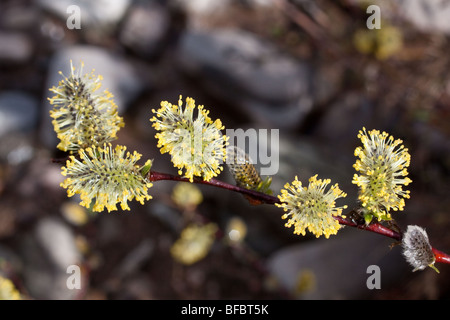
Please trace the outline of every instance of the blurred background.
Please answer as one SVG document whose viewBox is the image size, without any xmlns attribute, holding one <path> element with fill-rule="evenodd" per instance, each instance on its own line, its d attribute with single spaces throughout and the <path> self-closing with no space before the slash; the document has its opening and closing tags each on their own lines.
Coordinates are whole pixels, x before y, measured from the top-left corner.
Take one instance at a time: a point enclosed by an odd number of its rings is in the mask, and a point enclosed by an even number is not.
<svg viewBox="0 0 450 320">
<path fill-rule="evenodd" d="M 406 200 L 405 211 L 393 215 L 401 229 L 412 223 L 426 228 L 433 247 L 450 253 L 449 179 L 450 159 L 450 86 L 449 69 L 450 1 L 411 0 L 407 1 L 308 0 L 169 0 L 165 1 L 113 0 L 84 1 L 0 0 L 0 275 L 11 280 L 24 299 L 450 299 L 450 267 L 438 264 L 440 275 L 430 269 L 413 273 L 390 238 L 346 227 L 328 240 L 293 235 L 293 229 L 285 229 L 281 209 L 267 205 L 253 206 L 240 194 L 204 186 L 187 187 L 171 181 L 156 182 L 150 190 L 153 199 L 145 204 L 131 203 L 131 211 L 93 214 L 84 209 L 59 186 L 63 179 L 60 166 L 51 160 L 66 156 L 55 148 L 57 143 L 49 115 L 49 89 L 70 72 L 70 59 L 77 68 L 83 60 L 85 73 L 94 70 L 104 78 L 101 89 L 112 92 L 126 126 L 119 131 L 117 142 L 154 160 L 152 169 L 175 174 L 168 155 L 160 155 L 149 119 L 162 100 L 177 103 L 179 95 L 192 98 L 209 110 L 212 119 L 220 118 L 227 129 L 248 128 L 279 129 L 279 172 L 273 176 L 272 190 L 276 196 L 283 185 L 297 177 L 305 183 L 314 173 L 338 183 L 348 195 L 344 202 L 351 208 L 357 205 L 357 187 L 351 183 L 357 134 L 361 128 L 384 130 L 403 140 L 411 155 L 411 199 Z M 172 249 L 187 225 L 200 225 L 211 222 L 217 236 L 197 259 L 183 260 Z M 82 290 L 69 290 L 66 285 L 69 265 L 82 267 Z M 377 264 L 381 271 L 381 289 L 367 289 L 368 266 Z M 367 22 L 372 13 L 365 12 L 371 3 L 380 7 L 381 29 L 368 30 Z M 80 8 L 80 29 L 70 29 L 74 11 L 67 10 L 72 4 Z M 234 184 L 231 174 L 225 169 L 218 179 Z M 190 244 L 200 248 L 205 242 Z"/>
</svg>

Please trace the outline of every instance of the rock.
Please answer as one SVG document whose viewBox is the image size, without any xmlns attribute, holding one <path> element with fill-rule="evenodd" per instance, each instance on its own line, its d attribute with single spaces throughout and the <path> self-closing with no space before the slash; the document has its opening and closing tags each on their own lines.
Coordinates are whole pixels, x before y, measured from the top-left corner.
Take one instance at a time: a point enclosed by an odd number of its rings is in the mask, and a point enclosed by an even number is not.
<svg viewBox="0 0 450 320">
<path fill-rule="evenodd" d="M 32 136 L 29 134 L 19 133 L 9 133 L 1 136 L 2 143 L 0 145 L 0 162 L 7 163 L 14 166 L 19 165 L 33 159 L 35 154 L 35 150 L 33 146 Z"/>
<path fill-rule="evenodd" d="M 160 52 L 161 50 L 170 26 L 170 18 L 167 10 L 161 5 L 152 2 L 145 5 L 138 4 L 132 7 L 126 17 L 120 30 L 119 39 L 122 44 L 129 49 L 144 58 L 152 58 Z"/>
<path fill-rule="evenodd" d="M 307 65 L 281 53 L 271 44 L 250 33 L 242 31 L 229 29 L 216 29 L 208 32 L 188 31 L 182 36 L 177 53 L 177 60 L 182 70 L 191 76 L 195 77 L 210 93 L 215 95 L 247 114 L 251 119 L 255 119 L 266 127 L 285 128 L 297 125 L 309 111 L 312 105 L 311 97 L 308 93 L 310 85 L 310 71 Z"/>
<path fill-rule="evenodd" d="M 222 29 L 209 32 L 187 32 L 182 38 L 180 45 L 180 51 L 179 60 L 186 71 L 197 72 L 202 72 L 209 76 L 216 74 L 221 81 L 234 82 L 237 90 L 265 101 L 272 102 L 284 102 L 292 100 L 304 92 L 305 88 L 303 81 L 305 77 L 306 68 L 293 59 L 284 56 L 275 49 L 272 45 L 261 40 L 257 36 L 247 32 L 228 29 Z"/>
<path fill-rule="evenodd" d="M 16 206 L 8 202 L 4 202 L 0 204 L 2 208 L 0 212 L 0 239 L 3 239 L 14 236 L 17 231 L 17 221 Z M 0 248 L 0 261 L 3 260 L 1 246 Z M 3 181 L 0 185 L 0 188 L 3 188 Z M 0 272 L 2 268 L 0 263 Z"/>
<path fill-rule="evenodd" d="M 66 31 L 66 27 L 59 24 L 54 20 L 48 18 L 44 18 L 41 22 L 41 26 L 40 31 L 43 37 L 50 40 L 49 42 L 49 46 L 52 50 L 60 47 L 63 40 L 67 40 L 66 37 L 67 36 Z"/>
<path fill-rule="evenodd" d="M 312 81 L 311 89 L 311 93 L 313 96 L 314 105 L 323 105 L 328 103 L 338 95 L 342 90 L 342 80 L 345 76 L 345 71 L 343 67 L 332 62 L 330 63 L 322 63 L 317 65 L 314 74 Z"/>
<path fill-rule="evenodd" d="M 383 239 L 376 235 L 366 232 L 345 229 L 329 239 L 318 239 L 281 249 L 268 258 L 267 263 L 270 272 L 274 274 L 280 283 L 300 299 L 359 299 L 370 296 L 373 291 L 368 289 L 367 282 L 373 271 L 369 271 L 368 266 L 379 266 L 381 289 L 387 288 L 394 283 L 396 279 L 407 271 L 408 267 L 401 254 L 400 247 L 389 249 L 390 239 Z M 305 286 L 306 281 L 311 285 Z"/>
<path fill-rule="evenodd" d="M 176 5 L 195 17 L 199 15 L 209 15 L 216 12 L 224 9 L 230 4 L 230 0 L 213 1 L 207 0 L 192 0 L 188 1 L 180 0 L 175 0 L 174 3 Z"/>
<path fill-rule="evenodd" d="M 99 30 L 109 33 L 113 32 L 125 14 L 130 4 L 130 0 L 102 0 L 98 1 L 80 0 L 63 0 L 59 1 L 43 0 L 39 0 L 38 5 L 42 8 L 61 18 L 61 20 L 66 21 L 75 12 L 68 7 L 75 6 L 79 7 L 79 13 L 81 20 L 80 30 L 94 32 L 99 32 Z"/>
<path fill-rule="evenodd" d="M 191 0 L 187 1 L 183 0 L 175 0 L 170 2 L 175 11 L 183 14 L 186 19 L 184 21 L 189 28 L 201 30 L 205 28 L 208 28 L 215 19 L 223 14 L 227 14 L 227 10 L 230 9 L 232 0 L 211 1 L 209 0 Z"/>
<path fill-rule="evenodd" d="M 361 11 L 366 12 L 367 8 L 371 5 L 376 5 L 380 7 L 382 20 L 390 20 L 394 19 L 398 20 L 400 11 L 399 10 L 399 5 L 403 0 L 398 1 L 384 0 L 378 0 L 376 3 L 372 3 L 365 0 L 348 0 L 347 3 L 350 6 L 354 6 Z M 297 2 L 302 1 L 304 5 L 310 1 L 304 0 L 296 0 Z M 367 19 L 373 12 L 366 14 Z"/>
<path fill-rule="evenodd" d="M 47 194 L 51 194 L 54 201 L 57 199 L 66 199 L 67 195 L 66 190 L 59 185 L 66 179 L 61 173 L 61 165 L 51 162 L 48 153 L 40 152 L 36 150 L 32 159 L 32 165 L 27 169 L 25 177 L 17 182 L 18 195 L 24 199 L 39 199 L 43 193 Z M 34 206 L 31 201 L 25 201 L 17 204 L 17 208 L 21 208 L 21 212 L 26 210 L 22 207 L 27 207 L 33 216 L 37 217 L 47 211 L 47 209 Z M 72 198 L 78 198 L 77 194 Z"/>
<path fill-rule="evenodd" d="M 23 263 L 17 253 L 15 252 L 9 247 L 5 245 L 0 245 L 0 261 L 2 261 L 2 263 L 0 267 L 0 272 L 3 271 L 12 271 L 15 273 L 20 274 L 20 271 L 21 273 L 23 267 Z"/>
<path fill-rule="evenodd" d="M 167 227 L 176 232 L 179 231 L 182 226 L 182 221 L 180 218 L 179 211 L 159 201 L 155 201 L 151 206 L 147 206 L 147 212 L 152 216 L 156 218 Z"/>
<path fill-rule="evenodd" d="M 0 13 L 0 18 L 2 23 L 2 27 L 6 30 L 21 30 L 23 31 L 35 29 L 40 22 L 41 16 L 40 17 L 41 12 L 38 7 L 32 5 L 28 6 L 20 3 L 17 3 L 14 5 L 3 7 Z"/>
<path fill-rule="evenodd" d="M 155 290 L 159 290 L 155 286 L 148 274 L 142 273 L 134 273 L 125 281 L 117 292 L 117 296 L 114 297 L 114 299 L 121 300 L 154 300 L 156 295 L 155 294 Z"/>
<path fill-rule="evenodd" d="M 136 247 L 129 252 L 120 264 L 116 270 L 117 274 L 120 278 L 132 275 L 134 273 L 136 273 L 143 264 L 150 259 L 153 253 L 155 244 L 151 238 L 146 238 L 141 241 Z"/>
<path fill-rule="evenodd" d="M 365 126 L 369 126 L 374 116 L 375 108 L 374 104 L 362 94 L 351 92 L 340 96 L 327 107 L 314 129 L 315 136 L 326 143 L 332 146 L 335 151 L 348 159 L 354 157 L 353 153 L 355 147 L 359 140 L 357 137 L 358 132 Z M 389 118 L 384 120 L 389 123 Z"/>
<path fill-rule="evenodd" d="M 447 179 L 450 168 L 450 141 L 447 134 L 441 129 L 430 123 L 416 121 L 411 127 L 413 135 L 418 142 L 414 144 L 414 148 L 410 148 L 411 157 L 416 160 L 412 164 L 410 171 L 416 174 L 429 184 L 428 191 L 432 193 L 435 192 L 444 192 L 447 188 Z M 441 118 L 445 127 L 447 124 L 447 118 L 443 115 Z"/>
<path fill-rule="evenodd" d="M 75 238 L 68 226 L 59 219 L 51 218 L 45 218 L 40 220 L 35 229 L 35 239 L 41 246 L 46 253 L 52 263 L 59 269 L 66 271 L 68 266 L 79 263 L 81 258 L 76 248 L 75 242 Z"/>
<path fill-rule="evenodd" d="M 9 133 L 16 133 L 20 132 L 24 133 L 28 133 L 35 129 L 38 123 L 39 109 L 38 101 L 33 97 L 27 93 L 18 91 L 5 91 L 0 93 L 0 137 L 1 137 Z"/>
<path fill-rule="evenodd" d="M 331 184 L 338 183 L 340 188 L 349 195 L 343 201 L 350 206 L 351 200 L 355 195 L 354 192 L 357 189 L 352 184 L 353 170 L 352 165 L 348 163 L 346 158 L 342 158 L 338 153 L 338 156 L 328 142 L 322 144 L 305 136 L 295 136 L 280 134 L 279 147 L 279 170 L 273 179 L 271 186 L 273 190 L 280 190 L 284 186 L 286 182 L 292 182 L 296 175 L 303 184 L 307 184 L 310 177 L 317 174 L 319 179 L 331 179 Z M 333 160 L 330 160 L 330 154 L 333 155 Z"/>
<path fill-rule="evenodd" d="M 98 90 L 101 92 L 107 90 L 114 95 L 114 102 L 117 103 L 119 115 L 123 114 L 131 101 L 136 98 L 143 88 L 144 84 L 140 79 L 135 68 L 125 60 L 122 56 L 116 55 L 98 47 L 83 45 L 76 45 L 67 47 L 57 51 L 50 61 L 49 72 L 46 88 L 50 88 L 58 84 L 62 77 L 59 73 L 61 70 L 65 76 L 70 75 L 70 61 L 72 60 L 74 67 L 79 69 L 81 62 L 84 62 L 83 73 L 89 73 L 94 69 L 94 74 L 103 76 L 102 85 Z M 56 135 L 53 129 L 49 112 L 52 107 L 46 99 L 45 103 L 41 136 L 43 144 L 50 148 L 54 149 L 57 144 Z M 52 93 L 48 92 L 46 97 L 51 97 Z"/>
<path fill-rule="evenodd" d="M 22 240 L 21 253 L 24 260 L 24 270 L 23 272 L 24 284 L 31 297 L 37 299 L 59 300 L 74 299 L 80 290 L 72 290 L 67 287 L 67 280 L 71 274 L 67 272 L 69 266 L 81 266 L 81 257 L 75 245 L 75 237 L 69 228 L 60 219 L 52 218 L 44 218 L 39 221 L 32 233 L 26 234 Z"/>
<path fill-rule="evenodd" d="M 102 215 L 97 218 L 99 226 L 97 237 L 97 239 L 99 246 L 103 246 L 108 245 L 112 243 L 119 238 L 122 231 L 122 226 L 116 217 L 109 215 Z"/>
<path fill-rule="evenodd" d="M 450 21 L 448 18 L 450 14 L 450 3 L 444 1 L 410 0 L 397 1 L 397 12 L 406 20 L 413 24 L 419 29 L 425 32 L 431 32 L 429 33 L 437 32 L 446 34 L 450 34 Z"/>
<path fill-rule="evenodd" d="M 33 44 L 30 38 L 26 35 L 21 33 L 15 32 L 8 32 L 0 31 L 0 65 L 10 65 L 23 64 L 29 61 L 33 54 L 34 49 Z"/>
<path fill-rule="evenodd" d="M 402 0 L 396 1 L 380 0 L 375 3 L 381 10 L 381 19 L 386 20 L 399 21 L 399 19 L 403 19 L 408 23 L 414 25 L 415 27 L 423 32 L 432 33 L 437 33 L 450 34 L 450 21 L 448 17 L 450 13 L 450 3 L 443 1 L 411 0 Z M 364 0 L 349 0 L 348 3 L 364 10 L 371 4 Z M 370 17 L 368 13 L 366 17 Z M 380 27 L 383 28 L 383 23 Z"/>
<path fill-rule="evenodd" d="M 255 8 L 262 7 L 264 8 L 269 7 L 274 7 L 275 3 L 271 0 L 243 0 L 243 2 L 247 5 L 251 6 Z"/>
</svg>

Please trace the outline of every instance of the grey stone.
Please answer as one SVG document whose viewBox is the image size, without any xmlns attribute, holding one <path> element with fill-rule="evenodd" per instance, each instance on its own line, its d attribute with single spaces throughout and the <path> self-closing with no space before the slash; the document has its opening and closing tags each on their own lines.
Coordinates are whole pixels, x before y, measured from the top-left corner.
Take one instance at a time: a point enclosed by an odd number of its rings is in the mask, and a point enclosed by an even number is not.
<svg viewBox="0 0 450 320">
<path fill-rule="evenodd" d="M 6 6 L 6 8 L 2 8 L 1 17 L 2 21 L 2 25 L 5 29 L 12 30 L 27 30 L 34 29 L 38 25 L 41 18 L 41 11 L 35 6 L 28 6 L 24 4 L 19 4 L 12 6 Z"/>
<path fill-rule="evenodd" d="M 120 277 L 125 277 L 134 273 L 137 272 L 140 266 L 151 258 L 152 253 L 153 253 L 155 245 L 153 239 L 147 238 L 141 241 L 134 249 L 130 251 L 120 264 L 117 269 L 117 275 Z"/>
<path fill-rule="evenodd" d="M 20 133 L 15 132 L 7 134 L 1 136 L 0 153 L 0 161 L 5 162 L 11 165 L 18 165 L 33 159 L 35 152 L 33 147 L 32 138 L 30 134 Z"/>
<path fill-rule="evenodd" d="M 232 0 L 222 0 L 218 1 L 202 0 L 172 0 L 171 5 L 177 10 L 185 13 L 186 17 L 186 21 L 185 22 L 188 28 L 198 29 L 200 30 L 209 27 L 214 19 L 214 16 L 219 16 L 222 14 L 227 14 L 226 10 L 227 11 L 230 7 Z"/>
<path fill-rule="evenodd" d="M 348 0 L 348 5 L 353 6 L 365 12 L 370 5 L 376 5 L 380 7 L 382 20 L 387 20 L 398 19 L 400 14 L 399 9 L 401 2 L 403 2 L 407 5 L 409 3 L 414 1 L 406 1 L 402 0 L 398 1 L 384 0 L 377 0 L 375 4 L 375 2 L 369 2 L 365 0 Z M 307 0 L 297 0 L 295 1 L 304 4 L 310 1 Z M 367 19 L 373 12 L 371 13 L 366 13 Z"/>
<path fill-rule="evenodd" d="M 123 300 L 154 300 L 156 295 L 155 294 L 155 290 L 158 290 L 160 288 L 155 288 L 155 286 L 148 274 L 144 273 L 134 273 L 127 278 L 122 284 L 119 290 L 117 290 L 118 294 L 114 299 Z"/>
<path fill-rule="evenodd" d="M 257 36 L 247 32 L 228 29 L 205 32 L 187 32 L 181 39 L 179 60 L 188 71 L 197 72 L 208 72 L 207 68 L 211 69 L 211 73 L 215 72 L 218 76 L 224 78 L 219 80 L 226 81 L 228 77 L 239 88 L 250 95 L 267 101 L 282 102 L 292 100 L 304 92 L 305 88 L 303 81 L 304 77 L 305 67 L 294 60 L 282 55 L 271 45 L 261 40 Z"/>
<path fill-rule="evenodd" d="M 23 64 L 29 61 L 33 54 L 34 49 L 33 44 L 30 38 L 26 35 L 21 33 L 15 32 L 8 32 L 0 31 L 0 64 L 6 65 L 13 64 Z"/>
<path fill-rule="evenodd" d="M 69 266 L 75 265 L 80 266 L 81 262 L 81 256 L 76 247 L 73 232 L 60 219 L 52 218 L 44 218 L 39 221 L 32 233 L 27 234 L 22 238 L 21 255 L 24 260 L 24 270 L 23 272 L 24 284 L 31 297 L 38 299 L 60 300 L 73 299 L 79 292 L 79 290 L 72 290 L 67 287 L 67 282 L 68 278 L 71 274 L 67 272 Z"/>
<path fill-rule="evenodd" d="M 364 0 L 348 0 L 349 4 L 361 8 L 365 10 L 369 5 L 374 4 L 380 7 L 382 20 L 403 20 L 412 25 L 423 32 L 449 34 L 450 32 L 450 22 L 449 18 L 450 10 L 450 3 L 445 0 L 430 1 L 428 0 L 400 0 L 396 1 L 384 0 L 379 0 L 375 3 L 371 3 Z M 382 24 L 380 28 L 384 28 Z M 370 16 L 367 13 L 367 18 Z"/>
<path fill-rule="evenodd" d="M 210 93 L 214 94 L 240 110 L 246 112 L 251 119 L 256 119 L 266 125 L 282 128 L 293 126 L 301 121 L 312 106 L 312 99 L 308 93 L 310 85 L 310 69 L 306 64 L 299 61 L 278 51 L 276 47 L 270 43 L 264 41 L 251 33 L 243 31 L 230 29 L 217 29 L 206 32 L 194 31 L 188 31 L 182 36 L 178 50 L 177 59 L 182 70 L 190 75 L 198 78 L 200 83 L 204 85 Z"/>
<path fill-rule="evenodd" d="M 35 232 L 36 241 L 39 243 L 56 268 L 66 271 L 68 266 L 79 263 L 81 258 L 75 244 L 75 238 L 69 227 L 59 219 L 53 218 L 45 218 L 40 220 L 36 227 Z"/>
<path fill-rule="evenodd" d="M 357 134 L 363 127 L 369 125 L 374 116 L 376 106 L 362 94 L 351 92 L 336 98 L 327 108 L 315 128 L 315 133 L 316 137 L 332 146 L 336 151 L 336 153 L 348 157 L 353 157 L 353 153 L 355 146 L 358 141 Z M 384 120 L 388 122 L 389 118 Z"/>
<path fill-rule="evenodd" d="M 122 227 L 120 223 L 114 216 L 110 215 L 104 215 L 98 218 L 101 218 L 98 220 L 99 228 L 97 237 L 99 245 L 103 246 L 104 245 L 110 244 L 119 237 L 122 231 Z"/>
<path fill-rule="evenodd" d="M 81 30 L 85 31 L 96 32 L 100 30 L 106 32 L 110 32 L 114 31 L 116 27 L 123 17 L 130 4 L 130 0 L 100 0 L 96 1 L 82 0 L 62 0 L 58 1 L 46 0 L 39 0 L 38 5 L 44 9 L 56 15 L 61 18 L 61 20 L 66 21 L 73 13 L 72 11 L 67 9 L 71 6 L 77 6 L 79 9 L 81 21 Z"/>
<path fill-rule="evenodd" d="M 66 34 L 67 29 L 66 27 L 58 23 L 53 19 L 46 17 L 40 21 L 40 32 L 44 38 L 51 40 L 50 45 L 52 49 L 57 48 L 61 46 L 62 41 L 66 40 L 67 32 Z"/>
<path fill-rule="evenodd" d="M 326 104 L 335 99 L 335 98 L 342 90 L 342 79 L 345 77 L 344 72 L 345 72 L 343 67 L 332 62 L 330 63 L 322 63 L 316 66 L 313 77 L 312 81 L 311 92 L 313 96 L 313 100 L 315 105 L 322 105 Z"/>
<path fill-rule="evenodd" d="M 338 183 L 340 188 L 349 195 L 342 201 L 350 206 L 351 199 L 355 196 L 354 191 L 355 189 L 351 182 L 353 175 L 353 168 L 348 163 L 346 158 L 341 158 L 329 143 L 321 143 L 315 140 L 312 140 L 305 136 L 280 134 L 279 147 L 279 170 L 273 178 L 272 185 L 273 190 L 280 190 L 286 182 L 292 182 L 296 175 L 303 184 L 307 184 L 310 177 L 317 174 L 319 179 L 331 179 L 331 184 Z M 330 154 L 334 156 L 331 161 Z"/>
<path fill-rule="evenodd" d="M 190 14 L 195 15 L 208 15 L 223 9 L 227 7 L 230 4 L 231 0 L 212 1 L 208 0 L 188 0 L 190 1 L 182 0 L 175 0 L 174 3 L 178 6 L 183 9 Z"/>
<path fill-rule="evenodd" d="M 398 7 L 398 11 L 402 17 L 414 25 L 419 29 L 426 32 L 437 32 L 446 34 L 450 34 L 450 21 L 449 17 L 450 13 L 450 3 L 447 1 L 438 1 L 416 0 L 402 0 L 397 3 Z"/>
<path fill-rule="evenodd" d="M 146 5 L 136 5 L 131 8 L 125 19 L 120 31 L 119 38 L 120 42 L 132 51 L 145 58 L 152 58 L 159 53 L 163 46 L 163 43 L 170 27 L 170 18 L 167 10 L 161 5 L 154 3 L 150 3 Z"/>
<path fill-rule="evenodd" d="M 22 4 L 18 3 L 17 5 L 3 7 L 0 13 L 0 17 L 2 22 L 2 26 L 7 30 L 21 30 L 25 31 L 27 30 L 34 29 L 39 23 L 41 11 L 35 6 L 29 6 Z"/>
<path fill-rule="evenodd" d="M 28 93 L 17 91 L 5 91 L 0 93 L 0 137 L 4 136 L 5 134 L 19 132 L 24 132 L 28 133 L 35 129 L 38 123 L 38 118 L 39 114 L 38 110 L 39 106 L 38 101 Z"/>
<path fill-rule="evenodd" d="M 271 7 L 271 8 L 275 6 L 275 3 L 271 0 L 245 0 L 243 1 L 249 5 L 256 7 L 256 8 L 261 7 L 265 8 L 267 7 Z"/>
<path fill-rule="evenodd" d="M 19 273 L 21 272 L 23 267 L 23 263 L 20 257 L 17 253 L 12 250 L 12 249 L 5 245 L 0 245 L 0 261 L 2 261 L 3 268 L 8 269 L 9 269 L 14 272 Z"/>
<path fill-rule="evenodd" d="M 160 221 L 167 227 L 174 231 L 179 231 L 182 226 L 182 220 L 180 219 L 179 212 L 175 209 L 171 207 L 164 203 L 155 201 L 151 206 L 147 206 L 147 212 L 152 216 L 156 218 Z"/>
<path fill-rule="evenodd" d="M 389 239 L 384 239 L 379 236 L 369 232 L 364 232 L 351 228 L 340 231 L 329 239 L 318 239 L 281 249 L 268 258 L 267 263 L 269 269 L 276 277 L 284 287 L 290 290 L 300 299 L 361 299 L 369 297 L 374 289 L 370 290 L 367 285 L 368 278 L 372 275 L 373 271 L 368 271 L 368 267 L 374 265 L 380 268 L 380 279 L 381 289 L 387 288 L 394 283 L 397 278 L 405 273 L 408 267 L 401 254 L 399 246 L 390 250 L 389 246 L 393 241 Z M 298 278 L 305 271 L 312 273 L 314 279 L 312 287 L 302 292 L 296 292 L 296 286 Z"/>
</svg>

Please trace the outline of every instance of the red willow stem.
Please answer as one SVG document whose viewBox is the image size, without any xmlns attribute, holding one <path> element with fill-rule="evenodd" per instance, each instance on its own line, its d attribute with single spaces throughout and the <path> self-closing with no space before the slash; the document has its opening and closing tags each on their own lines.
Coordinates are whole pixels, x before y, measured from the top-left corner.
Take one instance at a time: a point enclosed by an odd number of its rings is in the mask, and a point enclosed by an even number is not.
<svg viewBox="0 0 450 320">
<path fill-rule="evenodd" d="M 199 184 L 205 184 L 240 193 L 253 199 L 261 203 L 269 204 L 273 205 L 282 203 L 277 197 L 256 191 L 247 189 L 224 182 L 216 179 L 212 179 L 208 181 L 194 178 L 193 182 Z M 338 217 L 334 217 L 340 224 L 376 233 L 393 239 L 399 241 L 402 239 L 402 234 L 391 229 L 377 222 L 373 222 L 368 225 L 364 224 L 359 224 L 339 216 Z M 176 181 L 189 182 L 189 179 L 165 173 L 150 171 L 147 176 L 151 182 L 165 180 Z M 436 262 L 450 264 L 450 255 L 449 255 L 432 247 L 432 250 L 435 256 Z"/>
<path fill-rule="evenodd" d="M 438 262 L 450 264 L 450 255 L 447 254 L 434 248 L 432 248 L 433 254 L 434 252 L 436 262 Z"/>
<path fill-rule="evenodd" d="M 376 222 L 372 222 L 372 223 L 368 225 L 362 224 L 358 224 L 354 222 L 347 220 L 342 217 L 338 216 L 339 217 L 334 217 L 340 224 L 357 228 L 363 230 L 365 230 L 373 232 L 396 240 L 399 241 L 402 239 L 402 234 L 399 233 L 381 224 Z"/>
<path fill-rule="evenodd" d="M 233 185 L 227 183 L 216 179 L 212 179 L 208 181 L 203 180 L 194 178 L 193 182 L 199 184 L 204 184 L 218 187 L 224 189 L 237 192 L 251 197 L 262 202 L 267 204 L 271 204 L 280 203 L 279 199 L 277 198 L 263 193 Z M 150 181 L 168 180 L 177 181 L 189 182 L 189 179 L 176 176 L 169 174 L 150 171 L 148 175 Z"/>
</svg>

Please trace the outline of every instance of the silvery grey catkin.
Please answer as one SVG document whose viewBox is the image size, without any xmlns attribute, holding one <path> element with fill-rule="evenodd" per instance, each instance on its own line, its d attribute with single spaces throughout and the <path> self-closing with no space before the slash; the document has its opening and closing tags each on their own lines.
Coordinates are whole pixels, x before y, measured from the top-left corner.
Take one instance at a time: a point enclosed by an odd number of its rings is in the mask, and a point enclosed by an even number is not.
<svg viewBox="0 0 450 320">
<path fill-rule="evenodd" d="M 409 225 L 406 231 L 403 235 L 402 241 L 403 253 L 408 263 L 414 268 L 413 271 L 422 270 L 429 266 L 439 272 L 434 265 L 435 257 L 426 232 L 423 228 L 415 225 Z"/>
</svg>

